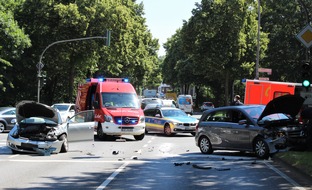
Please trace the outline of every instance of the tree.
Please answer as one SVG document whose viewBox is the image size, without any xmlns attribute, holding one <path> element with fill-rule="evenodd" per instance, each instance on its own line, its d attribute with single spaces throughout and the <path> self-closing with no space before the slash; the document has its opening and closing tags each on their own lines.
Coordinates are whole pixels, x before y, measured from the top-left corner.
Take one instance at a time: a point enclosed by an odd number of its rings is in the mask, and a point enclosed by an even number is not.
<svg viewBox="0 0 312 190">
<path fill-rule="evenodd" d="M 191 73 L 194 77 L 186 78 L 192 83 L 201 78 L 205 80 L 205 85 L 211 86 L 209 87 L 218 94 L 219 100 L 223 100 L 223 104 L 229 104 L 229 91 L 234 80 L 250 76 L 252 72 L 252 67 L 255 63 L 256 45 L 256 20 L 257 16 L 255 6 L 252 2 L 241 0 L 232 0 L 228 1 L 222 0 L 215 1 L 209 0 L 203 0 L 201 4 L 197 4 L 195 9 L 192 11 L 193 15 L 188 22 L 185 22 L 181 30 L 181 35 L 177 41 L 181 41 L 179 50 L 181 49 L 180 53 L 190 59 L 188 68 L 192 68 Z M 267 42 L 266 33 L 262 34 L 263 48 Z M 179 75 L 189 76 L 190 70 L 186 70 Z M 181 57 L 176 54 L 174 55 L 167 55 L 171 57 Z"/>
<path fill-rule="evenodd" d="M 0 90 L 1 98 L 2 102 L 0 102 L 1 105 L 14 104 L 14 102 L 10 102 L 6 101 L 6 97 L 3 94 L 14 87 L 13 79 L 15 75 L 12 73 L 7 72 L 12 66 L 12 61 L 17 60 L 21 60 L 19 59 L 25 48 L 27 48 L 31 45 L 29 37 L 25 34 L 24 30 L 20 27 L 15 19 L 14 14 L 13 15 L 14 10 L 18 8 L 20 2 L 12 0 L 8 0 L 4 1 L 2 0 L 0 3 L 0 67 L 1 71 L 0 78 Z"/>
<path fill-rule="evenodd" d="M 81 41 L 58 44 L 50 47 L 45 53 L 42 60 L 44 66 L 43 70 L 47 72 L 47 84 L 41 90 L 42 98 L 42 102 L 49 104 L 57 102 L 73 102 L 75 98 L 76 85 L 82 82 L 85 78 L 97 75 L 104 75 L 107 77 L 130 77 L 134 86 L 144 85 L 146 78 L 150 76 L 153 71 L 153 64 L 158 64 L 158 59 L 156 53 L 158 47 L 158 43 L 156 39 L 152 39 L 151 33 L 147 30 L 143 16 L 143 4 L 137 4 L 131 0 L 109 1 L 104 0 L 96 1 L 78 0 L 74 2 L 63 0 L 54 1 L 36 0 L 23 1 L 23 3 L 20 8 L 14 12 L 19 23 L 24 27 L 26 32 L 30 37 L 34 45 L 25 51 L 21 63 L 14 62 L 14 69 L 20 71 L 15 80 L 19 84 L 16 90 L 16 99 L 23 99 L 26 97 L 30 97 L 34 98 L 37 91 L 36 87 L 36 75 L 39 56 L 48 45 L 56 41 L 96 36 L 104 36 L 107 29 L 112 31 L 110 47 L 105 46 L 105 40 L 95 40 Z M 32 73 L 26 76 L 25 73 Z M 33 87 L 29 89 L 29 84 Z"/>
</svg>

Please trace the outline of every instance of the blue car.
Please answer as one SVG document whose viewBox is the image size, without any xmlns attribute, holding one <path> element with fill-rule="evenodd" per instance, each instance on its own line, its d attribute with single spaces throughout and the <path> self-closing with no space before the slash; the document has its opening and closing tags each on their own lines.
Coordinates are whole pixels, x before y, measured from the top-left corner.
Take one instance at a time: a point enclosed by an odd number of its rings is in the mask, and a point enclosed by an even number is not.
<svg viewBox="0 0 312 190">
<path fill-rule="evenodd" d="M 188 115 L 183 111 L 177 108 L 169 107 L 156 107 L 144 110 L 146 127 L 146 133 L 153 132 L 158 133 L 162 133 L 168 136 L 171 136 L 177 133 L 191 133 L 194 137 L 195 133 L 195 129 L 198 122 L 198 119 Z"/>
</svg>

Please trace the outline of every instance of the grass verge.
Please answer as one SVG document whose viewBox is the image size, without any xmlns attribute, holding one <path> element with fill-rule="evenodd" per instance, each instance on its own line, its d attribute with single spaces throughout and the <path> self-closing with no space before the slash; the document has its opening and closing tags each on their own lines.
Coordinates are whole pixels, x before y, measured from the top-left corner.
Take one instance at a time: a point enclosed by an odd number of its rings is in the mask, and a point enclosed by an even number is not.
<svg viewBox="0 0 312 190">
<path fill-rule="evenodd" d="M 288 164 L 300 170 L 310 176 L 312 176 L 312 151 L 290 151 L 286 152 L 281 152 L 274 155 Z"/>
</svg>

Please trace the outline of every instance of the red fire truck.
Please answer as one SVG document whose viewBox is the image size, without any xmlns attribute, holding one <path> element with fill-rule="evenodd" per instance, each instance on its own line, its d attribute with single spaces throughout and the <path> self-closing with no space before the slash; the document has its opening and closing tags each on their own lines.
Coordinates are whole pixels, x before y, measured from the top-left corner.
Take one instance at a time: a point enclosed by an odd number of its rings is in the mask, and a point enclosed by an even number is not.
<svg viewBox="0 0 312 190">
<path fill-rule="evenodd" d="M 112 136 L 133 135 L 136 140 L 143 140 L 145 133 L 145 119 L 143 111 L 140 106 L 139 100 L 136 92 L 133 86 L 130 84 L 128 79 L 124 78 L 90 78 L 86 83 L 79 85 L 78 92 L 76 100 L 76 104 L 78 111 L 94 109 L 95 113 L 95 120 L 98 123 L 95 131 L 100 139 L 106 139 Z"/>
<path fill-rule="evenodd" d="M 301 83 L 282 82 L 273 81 L 255 80 L 248 80 L 247 78 L 245 85 L 245 91 L 244 104 L 261 104 L 266 105 L 268 102 L 277 97 L 289 94 L 294 95 L 296 94 L 301 96 L 305 98 L 306 100 L 304 104 L 307 104 L 312 105 L 312 95 L 311 91 L 307 91 L 305 87 L 304 86 L 303 88 Z"/>
</svg>

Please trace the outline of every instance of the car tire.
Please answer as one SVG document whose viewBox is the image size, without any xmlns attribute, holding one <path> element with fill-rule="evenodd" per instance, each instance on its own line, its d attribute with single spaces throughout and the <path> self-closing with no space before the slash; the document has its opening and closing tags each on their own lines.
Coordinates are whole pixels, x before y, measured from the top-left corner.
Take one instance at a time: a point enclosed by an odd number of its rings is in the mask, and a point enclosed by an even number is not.
<svg viewBox="0 0 312 190">
<path fill-rule="evenodd" d="M 12 154 L 20 154 L 20 152 L 15 150 L 11 149 Z"/>
<path fill-rule="evenodd" d="M 143 139 L 145 135 L 145 133 L 144 133 L 140 135 L 134 135 L 135 140 L 143 140 Z"/>
<path fill-rule="evenodd" d="M 60 136 L 59 139 L 61 141 L 63 141 L 60 152 L 63 153 L 64 153 L 68 152 L 69 148 L 68 140 L 66 135 L 64 134 Z"/>
<path fill-rule="evenodd" d="M 0 133 L 3 133 L 5 129 L 6 128 L 4 123 L 2 122 L 0 122 Z"/>
<path fill-rule="evenodd" d="M 201 152 L 204 154 L 212 154 L 213 152 L 212 146 L 208 137 L 204 136 L 200 137 L 198 144 Z"/>
<path fill-rule="evenodd" d="M 270 155 L 269 147 L 266 141 L 263 141 L 265 140 L 261 138 L 257 138 L 254 143 L 254 151 L 257 157 L 261 159 L 268 159 Z"/>
<path fill-rule="evenodd" d="M 99 139 L 104 141 L 105 140 L 112 140 L 113 138 L 113 136 L 109 136 L 104 133 L 102 129 L 102 125 L 100 123 L 97 128 L 97 136 Z"/>
<path fill-rule="evenodd" d="M 170 125 L 169 124 L 165 124 L 164 129 L 164 134 L 167 136 L 172 136 L 173 135 L 171 131 Z"/>
</svg>

